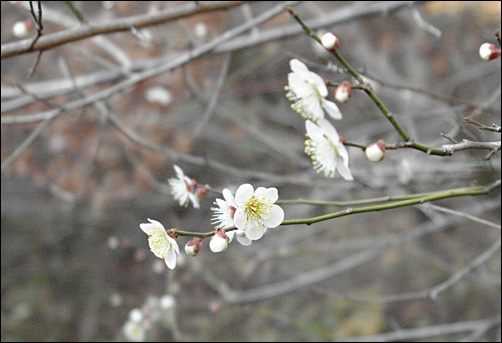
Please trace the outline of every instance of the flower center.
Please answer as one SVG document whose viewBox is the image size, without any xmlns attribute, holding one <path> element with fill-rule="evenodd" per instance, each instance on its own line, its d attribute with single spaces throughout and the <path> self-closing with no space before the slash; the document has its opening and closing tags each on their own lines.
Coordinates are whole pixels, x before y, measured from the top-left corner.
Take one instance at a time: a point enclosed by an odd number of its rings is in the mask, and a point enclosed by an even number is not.
<svg viewBox="0 0 502 343">
<path fill-rule="evenodd" d="M 263 224 L 264 220 L 270 219 L 271 209 L 271 205 L 264 201 L 265 199 L 264 197 L 258 198 L 253 195 L 248 201 L 245 205 L 245 212 L 247 221 L 251 221 L 258 222 Z"/>
<path fill-rule="evenodd" d="M 165 235 L 164 232 L 163 232 L 159 230 L 154 232 L 149 235 L 149 245 L 151 249 L 151 250 L 157 257 L 165 259 L 165 254 L 169 245 L 170 244 Z"/>
</svg>

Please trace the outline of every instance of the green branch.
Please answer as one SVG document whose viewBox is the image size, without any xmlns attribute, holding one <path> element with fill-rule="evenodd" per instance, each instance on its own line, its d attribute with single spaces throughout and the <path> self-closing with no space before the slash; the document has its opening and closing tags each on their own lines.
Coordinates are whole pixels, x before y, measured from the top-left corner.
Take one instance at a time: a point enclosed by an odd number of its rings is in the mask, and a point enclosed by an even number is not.
<svg viewBox="0 0 502 343">
<path fill-rule="evenodd" d="M 308 225 L 319 222 L 354 214 L 364 213 L 387 210 L 419 204 L 444 199 L 456 197 L 485 195 L 500 187 L 502 181 L 498 180 L 490 185 L 460 188 L 435 192 L 400 196 L 392 196 L 376 198 L 347 202 L 328 202 L 304 200 L 300 199 L 296 200 L 279 200 L 276 204 L 301 204 L 320 205 L 325 206 L 329 205 L 340 206 L 349 206 L 378 203 L 379 202 L 394 201 L 390 203 L 359 207 L 354 208 L 350 207 L 344 210 L 320 216 L 308 218 L 284 220 L 280 226 L 305 224 Z M 203 233 L 198 232 L 180 231 L 175 232 L 180 236 L 189 236 L 206 238 L 215 234 L 215 230 Z M 236 230 L 235 227 L 225 229 L 226 232 Z"/>
</svg>

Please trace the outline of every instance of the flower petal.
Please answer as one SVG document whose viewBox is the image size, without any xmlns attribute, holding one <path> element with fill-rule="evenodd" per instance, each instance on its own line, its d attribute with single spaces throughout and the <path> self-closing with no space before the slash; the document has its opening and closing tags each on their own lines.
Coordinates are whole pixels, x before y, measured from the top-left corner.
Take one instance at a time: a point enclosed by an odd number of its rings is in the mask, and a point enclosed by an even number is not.
<svg viewBox="0 0 502 343">
<path fill-rule="evenodd" d="M 284 213 L 283 209 L 279 206 L 274 204 L 273 206 L 272 204 L 272 212 L 269 219 L 265 220 L 264 223 L 268 228 L 274 228 L 278 226 L 283 222 L 284 218 Z"/>
<path fill-rule="evenodd" d="M 292 59 L 290 62 L 290 67 L 293 72 L 296 73 L 300 75 L 306 75 L 310 72 L 306 65 L 297 59 Z"/>
<path fill-rule="evenodd" d="M 147 234 L 151 234 L 153 232 L 151 231 L 163 230 L 165 233 L 165 229 L 163 225 L 159 222 L 154 220 L 148 219 L 151 223 L 144 223 L 140 224 L 140 228 Z"/>
<path fill-rule="evenodd" d="M 255 195 L 258 197 L 262 197 L 262 196 L 266 198 L 268 202 L 273 203 L 275 203 L 278 199 L 278 192 L 277 188 L 273 187 L 268 188 L 260 187 L 255 191 Z"/>
<path fill-rule="evenodd" d="M 236 204 L 239 206 L 242 204 L 247 202 L 249 198 L 253 195 L 254 191 L 253 186 L 250 184 L 244 184 L 240 186 L 239 187 L 236 192 L 235 197 Z"/>
<path fill-rule="evenodd" d="M 342 119 L 342 114 L 337 105 L 333 102 L 329 101 L 325 99 L 323 99 L 321 100 L 322 106 L 331 117 L 338 120 L 341 119 Z"/>
<path fill-rule="evenodd" d="M 168 268 L 170 269 L 174 269 L 176 265 L 176 255 L 174 251 L 172 250 L 168 250 L 166 253 L 165 258 L 165 262 Z"/>
</svg>

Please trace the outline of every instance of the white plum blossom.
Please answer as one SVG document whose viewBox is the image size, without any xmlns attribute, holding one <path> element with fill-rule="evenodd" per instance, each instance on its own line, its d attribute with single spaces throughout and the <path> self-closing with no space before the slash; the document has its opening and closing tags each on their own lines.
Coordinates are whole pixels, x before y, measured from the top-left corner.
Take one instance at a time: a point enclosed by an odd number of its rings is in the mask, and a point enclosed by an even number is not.
<svg viewBox="0 0 502 343">
<path fill-rule="evenodd" d="M 234 216 L 234 222 L 236 227 L 244 232 L 245 236 L 250 240 L 259 240 L 269 228 L 273 228 L 279 226 L 282 222 L 284 218 L 284 212 L 282 208 L 274 203 L 278 200 L 278 193 L 277 189 L 273 187 L 269 188 L 259 187 L 255 191 L 252 185 L 248 184 L 243 184 L 236 190 L 235 199 L 237 206 Z"/>
<path fill-rule="evenodd" d="M 286 86 L 287 93 L 286 95 L 289 100 L 295 102 L 291 106 L 294 110 L 301 114 L 304 118 L 316 121 L 320 118 L 324 118 L 324 110 L 334 119 L 342 119 L 342 114 L 335 103 L 324 99 L 328 96 L 328 91 L 325 82 L 320 76 L 313 72 L 309 71 L 306 65 L 301 62 L 297 59 L 290 60 L 290 65 L 292 72 L 288 74 L 288 86 Z"/>
<path fill-rule="evenodd" d="M 151 223 L 144 223 L 140 224 L 140 227 L 148 236 L 149 245 L 152 252 L 158 257 L 164 259 L 164 260 L 169 269 L 174 269 L 176 265 L 176 254 L 179 254 L 179 248 L 176 240 L 168 235 L 163 225 L 159 222 L 154 220 L 148 219 Z"/>
<path fill-rule="evenodd" d="M 312 158 L 314 169 L 318 172 L 323 172 L 326 177 L 334 177 L 336 169 L 341 174 L 344 179 L 349 180 L 354 180 L 349 167 L 349 158 L 347 150 L 340 140 L 337 132 L 330 122 L 324 119 L 320 119 L 315 123 L 309 120 L 306 121 L 306 129 L 308 138 L 305 142 L 305 153 Z"/>
<path fill-rule="evenodd" d="M 220 198 L 215 199 L 215 203 L 218 207 L 210 208 L 214 212 L 212 220 L 212 224 L 217 227 L 224 228 L 231 228 L 235 226 L 234 219 L 234 215 L 237 208 L 234 195 L 232 194 L 230 190 L 225 188 L 222 193 L 225 200 L 219 199 Z M 253 242 L 247 238 L 243 230 L 237 229 L 235 230 L 229 231 L 226 233 L 230 243 L 236 235 L 238 241 L 241 245 L 248 246 Z"/>
<path fill-rule="evenodd" d="M 173 165 L 177 175 L 177 178 L 173 178 L 169 179 L 169 184 L 171 187 L 171 192 L 175 200 L 179 201 L 180 206 L 187 206 L 190 201 L 191 201 L 195 209 L 200 207 L 199 200 L 194 190 L 195 182 L 191 179 L 185 175 L 182 169 L 176 165 Z"/>
</svg>

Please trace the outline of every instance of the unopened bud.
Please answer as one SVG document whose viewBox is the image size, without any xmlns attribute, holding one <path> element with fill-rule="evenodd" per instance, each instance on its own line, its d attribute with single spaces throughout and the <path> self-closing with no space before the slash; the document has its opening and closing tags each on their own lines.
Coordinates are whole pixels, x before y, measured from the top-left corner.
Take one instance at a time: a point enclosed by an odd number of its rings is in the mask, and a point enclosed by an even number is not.
<svg viewBox="0 0 502 343">
<path fill-rule="evenodd" d="M 209 190 L 208 185 L 203 186 L 205 187 L 197 187 L 196 192 L 198 200 L 199 199 L 206 199 L 209 193 Z"/>
<path fill-rule="evenodd" d="M 199 252 L 201 248 L 202 237 L 195 237 L 195 238 L 187 242 L 185 246 L 185 251 L 188 256 L 196 256 Z"/>
<path fill-rule="evenodd" d="M 347 102 L 350 99 L 351 95 L 351 86 L 349 82 L 348 81 L 344 81 L 335 89 L 334 93 L 335 99 L 340 102 L 343 103 Z"/>
<path fill-rule="evenodd" d="M 378 162 L 382 160 L 383 160 L 385 153 L 385 143 L 383 139 L 380 139 L 378 142 L 368 145 L 365 151 L 367 158 L 372 162 Z"/>
<path fill-rule="evenodd" d="M 220 228 L 219 227 L 216 231 L 215 235 L 212 236 L 209 244 L 211 251 L 215 252 L 216 253 L 225 251 L 228 246 L 228 239 L 224 230 Z"/>
<path fill-rule="evenodd" d="M 500 56 L 501 54 L 501 49 L 498 49 L 494 44 L 486 43 L 485 43 L 480 46 L 479 53 L 480 57 L 484 60 L 492 60 Z"/>
<path fill-rule="evenodd" d="M 333 50 L 337 49 L 339 45 L 339 41 L 338 37 L 333 34 L 328 32 L 323 35 L 321 39 L 321 43 L 325 49 L 329 50 Z"/>
</svg>

